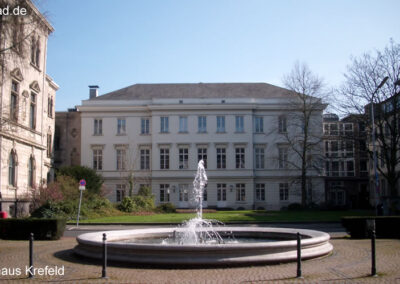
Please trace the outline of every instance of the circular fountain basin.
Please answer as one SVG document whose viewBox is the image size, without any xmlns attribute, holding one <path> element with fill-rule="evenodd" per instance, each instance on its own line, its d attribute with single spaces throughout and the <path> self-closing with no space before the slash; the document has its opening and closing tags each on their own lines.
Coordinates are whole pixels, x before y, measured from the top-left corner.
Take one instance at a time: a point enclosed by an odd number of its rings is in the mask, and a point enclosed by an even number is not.
<svg viewBox="0 0 400 284">
<path fill-rule="evenodd" d="M 107 234 L 107 258 L 112 261 L 138 263 L 144 264 L 189 266 L 198 265 L 248 265 L 260 263 L 275 263 L 295 261 L 297 257 L 297 246 L 296 235 L 298 231 L 302 235 L 301 246 L 302 260 L 324 256 L 330 253 L 334 247 L 329 243 L 330 236 L 323 232 L 312 230 L 277 228 L 219 227 L 213 229 L 222 235 L 232 232 L 238 243 L 185 245 L 179 244 L 155 244 L 151 241 L 147 242 L 143 239 L 166 238 L 171 237 L 175 231 L 180 230 L 175 228 L 156 228 L 97 232 L 83 234 L 77 237 L 78 245 L 73 249 L 77 254 L 87 257 L 102 259 L 103 232 Z M 259 239 L 255 242 L 240 242 L 241 238 Z M 265 242 L 258 240 L 266 238 Z"/>
</svg>

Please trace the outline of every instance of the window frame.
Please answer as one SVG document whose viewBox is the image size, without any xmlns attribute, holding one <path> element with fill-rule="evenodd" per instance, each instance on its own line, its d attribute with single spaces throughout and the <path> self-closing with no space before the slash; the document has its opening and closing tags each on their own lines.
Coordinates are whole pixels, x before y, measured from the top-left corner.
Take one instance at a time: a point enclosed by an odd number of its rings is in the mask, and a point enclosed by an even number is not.
<svg viewBox="0 0 400 284">
<path fill-rule="evenodd" d="M 162 147 L 159 149 L 160 155 L 160 170 L 169 170 L 170 168 L 170 148 L 168 147 Z"/>
<path fill-rule="evenodd" d="M 207 116 L 198 116 L 198 133 L 207 133 Z"/>
<path fill-rule="evenodd" d="M 188 133 L 188 117 L 186 116 L 180 116 L 179 119 L 179 133 Z"/>
<path fill-rule="evenodd" d="M 216 132 L 219 133 L 224 133 L 226 132 L 225 125 L 225 116 L 219 115 L 220 116 L 216 116 L 217 127 Z"/>
<path fill-rule="evenodd" d="M 217 169 L 226 169 L 226 147 L 216 147 L 216 153 L 217 165 Z"/>
<path fill-rule="evenodd" d="M 94 123 L 93 136 L 99 136 L 103 135 L 102 127 L 102 123 L 103 119 L 101 118 L 94 118 Z"/>
<path fill-rule="evenodd" d="M 160 133 L 169 133 L 169 117 L 167 116 L 161 116 L 160 119 Z"/>
<path fill-rule="evenodd" d="M 126 118 L 117 118 L 117 135 L 126 135 Z"/>
<path fill-rule="evenodd" d="M 235 116 L 235 132 L 238 133 L 244 133 L 244 116 Z"/>
<path fill-rule="evenodd" d="M 235 168 L 238 169 L 245 169 L 245 147 L 235 147 Z"/>
</svg>

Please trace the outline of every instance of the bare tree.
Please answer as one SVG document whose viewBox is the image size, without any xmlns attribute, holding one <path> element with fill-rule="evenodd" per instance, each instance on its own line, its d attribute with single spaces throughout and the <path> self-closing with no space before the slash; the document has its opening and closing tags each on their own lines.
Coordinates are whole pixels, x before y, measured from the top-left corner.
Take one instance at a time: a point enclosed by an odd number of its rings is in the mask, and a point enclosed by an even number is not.
<svg viewBox="0 0 400 284">
<path fill-rule="evenodd" d="M 397 184 L 400 178 L 400 106 L 400 95 L 398 91 L 396 94 L 396 81 L 398 85 L 400 74 L 400 45 L 391 40 L 383 51 L 376 51 L 373 53 L 366 53 L 359 57 L 352 58 L 350 65 L 348 65 L 344 82 L 338 91 L 343 97 L 340 103 L 340 108 L 344 114 L 349 114 L 356 113 L 361 121 L 366 127 L 367 136 L 372 138 L 372 128 L 371 103 L 374 111 L 374 125 L 375 129 L 377 161 L 376 165 L 379 173 L 387 182 L 389 190 L 389 194 L 392 198 L 397 195 Z M 374 157 L 372 141 L 370 141 L 371 145 L 367 150 L 372 161 Z"/>
<path fill-rule="evenodd" d="M 128 186 L 128 196 L 131 197 L 134 195 L 134 188 L 139 186 L 141 184 L 150 184 L 151 179 L 149 172 L 146 172 L 146 170 L 150 170 L 150 161 L 141 161 L 140 149 L 135 149 L 131 147 L 127 147 L 124 151 L 124 154 L 122 158 L 121 165 L 124 164 L 121 168 L 120 174 L 121 178 L 125 181 Z M 133 145 L 133 143 L 129 145 Z"/>
<path fill-rule="evenodd" d="M 311 195 L 307 193 L 307 188 L 311 186 L 311 176 L 320 173 L 322 168 L 322 112 L 326 106 L 323 101 L 327 94 L 323 80 L 312 73 L 308 66 L 305 64 L 296 63 L 290 73 L 283 77 L 283 82 L 286 88 L 291 92 L 293 98 L 288 103 L 289 113 L 279 118 L 278 127 L 278 131 L 284 138 L 285 142 L 288 147 L 288 153 L 290 157 L 280 154 L 278 158 L 280 164 L 284 158 L 286 163 L 288 163 L 288 167 L 299 171 L 300 175 L 296 177 L 297 182 L 300 183 L 301 193 L 301 204 L 304 206 L 311 202 Z"/>
<path fill-rule="evenodd" d="M 31 37 L 35 31 L 42 26 L 46 16 L 42 13 L 40 15 L 32 11 L 32 5 L 29 6 L 30 0 L 0 0 L 0 8 L 7 9 L 8 15 L 0 14 L 0 73 L 7 72 L 8 61 L 12 60 L 22 65 L 24 63 L 24 59 L 30 54 L 30 45 Z M 13 11 L 18 11 L 19 14 L 15 15 Z M 0 86 L 2 83 L 3 75 L 0 80 Z"/>
</svg>

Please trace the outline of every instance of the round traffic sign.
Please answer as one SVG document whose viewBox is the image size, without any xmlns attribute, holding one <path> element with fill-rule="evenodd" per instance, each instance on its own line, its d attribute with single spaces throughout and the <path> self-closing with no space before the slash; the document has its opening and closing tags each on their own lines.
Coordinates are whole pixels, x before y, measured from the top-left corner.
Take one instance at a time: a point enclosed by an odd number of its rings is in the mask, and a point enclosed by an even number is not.
<svg viewBox="0 0 400 284">
<path fill-rule="evenodd" d="M 82 178 L 79 182 L 79 183 L 81 186 L 85 186 L 86 185 L 86 181 L 83 179 Z"/>
</svg>

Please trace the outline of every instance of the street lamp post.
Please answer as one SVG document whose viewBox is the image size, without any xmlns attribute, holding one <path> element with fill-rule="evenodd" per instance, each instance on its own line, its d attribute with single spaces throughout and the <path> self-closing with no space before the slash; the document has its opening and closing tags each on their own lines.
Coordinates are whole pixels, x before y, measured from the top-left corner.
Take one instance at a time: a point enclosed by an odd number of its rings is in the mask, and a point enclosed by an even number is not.
<svg viewBox="0 0 400 284">
<path fill-rule="evenodd" d="M 373 154 L 374 169 L 375 181 L 375 195 L 376 193 L 375 201 L 376 215 L 378 215 L 378 209 L 379 189 L 379 177 L 377 171 L 377 166 L 376 143 L 375 131 L 374 110 L 374 102 L 373 104 L 375 94 L 376 94 L 381 87 L 385 84 L 388 79 L 387 75 L 377 87 L 373 93 L 372 92 L 371 101 L 371 113 L 372 133 Z"/>
</svg>

